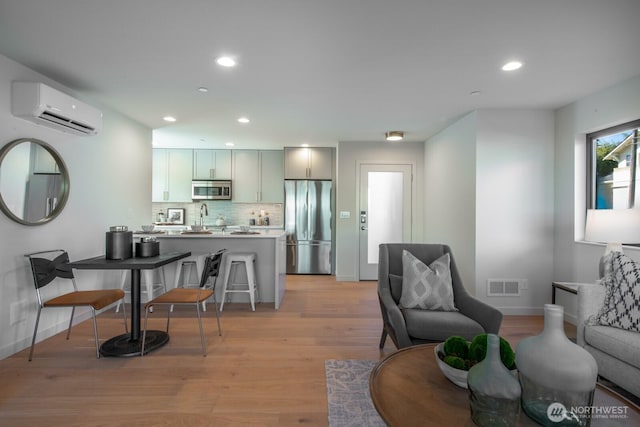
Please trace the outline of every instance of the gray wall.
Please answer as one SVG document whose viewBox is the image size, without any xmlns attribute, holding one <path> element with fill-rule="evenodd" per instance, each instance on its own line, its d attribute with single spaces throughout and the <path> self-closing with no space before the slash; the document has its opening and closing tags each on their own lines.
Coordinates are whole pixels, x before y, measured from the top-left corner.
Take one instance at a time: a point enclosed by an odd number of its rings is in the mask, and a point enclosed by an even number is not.
<svg viewBox="0 0 640 427">
<path fill-rule="evenodd" d="M 555 144 L 555 194 L 554 217 L 555 226 L 554 251 L 554 279 L 562 281 L 591 282 L 598 277 L 598 261 L 604 250 L 604 245 L 583 242 L 585 218 L 585 202 L 586 148 L 585 135 L 590 132 L 634 120 L 640 118 L 640 75 L 590 95 L 560 109 L 556 113 Z M 624 252 L 635 259 L 640 261 L 640 249 L 625 247 Z"/>
<path fill-rule="evenodd" d="M 37 305 L 34 289 L 24 254 L 46 249 L 61 248 L 68 250 L 71 258 L 76 259 L 104 254 L 104 234 L 110 225 L 123 224 L 132 228 L 148 222 L 151 208 L 151 130 L 78 93 L 74 93 L 56 82 L 0 55 L 0 97 L 3 101 L 0 107 L 0 146 L 15 139 L 29 137 L 46 141 L 58 151 L 68 167 L 71 183 L 68 203 L 61 215 L 46 225 L 32 227 L 21 225 L 0 214 L 0 234 L 2 238 L 0 245 L 0 358 L 6 357 L 28 346 L 33 329 Z M 101 133 L 93 137 L 80 137 L 67 134 L 14 117 L 11 113 L 11 84 L 13 80 L 39 81 L 70 94 L 100 109 L 104 115 L 104 125 Z M 69 313 L 62 309 L 43 314 L 40 326 L 39 341 L 65 328 Z M 113 279 L 114 273 L 78 272 L 78 278 L 84 288 L 96 288 Z M 16 311 L 25 314 L 16 316 Z M 81 318 L 89 314 L 83 312 Z"/>
<path fill-rule="evenodd" d="M 336 199 L 336 268 L 335 272 L 337 280 L 348 281 L 359 280 L 359 245 L 358 202 L 359 194 L 358 183 L 358 163 L 402 164 L 411 164 L 415 165 L 413 205 L 413 214 L 412 241 L 418 241 L 422 240 L 422 231 L 423 181 L 423 156 L 424 144 L 415 142 L 404 142 L 397 144 L 391 144 L 384 142 L 339 142 L 337 150 Z M 339 211 L 347 211 L 351 213 L 350 219 L 339 219 Z"/>
<path fill-rule="evenodd" d="M 470 293 L 475 294 L 476 237 L 476 152 L 477 114 L 473 112 L 465 116 L 438 134 L 431 138 L 425 143 L 424 158 L 425 167 L 424 236 L 426 242 L 447 244 L 451 247 L 464 285 Z"/>
</svg>

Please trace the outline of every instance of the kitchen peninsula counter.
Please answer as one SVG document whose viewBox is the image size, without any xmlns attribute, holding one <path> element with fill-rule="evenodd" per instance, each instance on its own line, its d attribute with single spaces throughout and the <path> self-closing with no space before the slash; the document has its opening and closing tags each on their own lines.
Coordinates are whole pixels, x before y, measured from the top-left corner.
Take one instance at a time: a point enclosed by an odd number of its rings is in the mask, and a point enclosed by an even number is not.
<svg viewBox="0 0 640 427">
<path fill-rule="evenodd" d="M 160 251 L 189 251 L 194 255 L 203 255 L 214 252 L 220 249 L 226 249 L 230 252 L 256 252 L 256 283 L 259 294 L 259 301 L 263 303 L 273 303 L 276 310 L 280 307 L 285 291 L 286 265 L 286 233 L 281 229 L 263 229 L 254 234 L 246 234 L 233 231 L 215 231 L 211 233 L 193 232 L 139 233 L 134 233 L 134 241 L 142 237 L 154 237 L 160 242 Z M 248 295 L 242 294 L 231 294 L 231 302 L 249 303 Z M 167 266 L 166 271 L 167 277 L 175 277 L 175 266 Z M 216 287 L 216 295 L 219 302 L 222 293 L 220 282 Z"/>
</svg>

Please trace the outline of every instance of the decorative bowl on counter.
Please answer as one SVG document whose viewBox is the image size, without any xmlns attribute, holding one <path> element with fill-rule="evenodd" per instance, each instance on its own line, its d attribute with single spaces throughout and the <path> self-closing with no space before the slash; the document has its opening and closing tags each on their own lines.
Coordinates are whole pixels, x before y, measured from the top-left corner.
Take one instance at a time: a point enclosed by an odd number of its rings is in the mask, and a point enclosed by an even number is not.
<svg viewBox="0 0 640 427">
<path fill-rule="evenodd" d="M 154 231 L 155 225 L 142 225 L 141 227 L 144 232 L 149 232 Z"/>
<path fill-rule="evenodd" d="M 201 225 L 191 225 L 191 231 L 200 232 L 205 230 L 205 227 Z"/>
</svg>

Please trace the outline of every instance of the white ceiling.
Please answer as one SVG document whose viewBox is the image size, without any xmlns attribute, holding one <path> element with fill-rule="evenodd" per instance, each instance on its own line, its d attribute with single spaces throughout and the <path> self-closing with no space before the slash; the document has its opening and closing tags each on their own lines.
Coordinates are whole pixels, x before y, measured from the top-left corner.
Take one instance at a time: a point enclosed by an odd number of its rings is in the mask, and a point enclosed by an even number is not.
<svg viewBox="0 0 640 427">
<path fill-rule="evenodd" d="M 316 146 L 334 146 L 339 141 L 382 141 L 386 130 L 404 130 L 408 141 L 424 141 L 458 117 L 477 108 L 555 108 L 640 73 L 640 0 L 145 0 L 0 0 L 0 53 L 125 114 L 155 130 L 154 135 L 163 145 L 222 148 L 225 141 L 234 141 L 236 148 L 280 148 L 306 142 Z M 237 57 L 238 67 L 226 70 L 215 64 L 215 58 L 223 53 Z M 519 59 L 526 64 L 521 70 L 508 74 L 499 69 L 509 59 Z M 168 126 L 161 117 L 173 114 L 179 121 Z M 243 126 L 235 121 L 240 116 L 250 117 L 251 123 Z M 206 94 L 196 91 L 201 85 L 210 89 Z"/>
</svg>

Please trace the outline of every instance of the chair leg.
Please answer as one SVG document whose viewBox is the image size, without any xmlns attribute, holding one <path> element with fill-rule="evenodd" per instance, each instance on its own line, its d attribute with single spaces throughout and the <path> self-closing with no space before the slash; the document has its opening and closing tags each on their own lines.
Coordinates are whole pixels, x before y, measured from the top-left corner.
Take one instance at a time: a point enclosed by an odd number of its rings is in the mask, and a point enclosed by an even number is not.
<svg viewBox="0 0 640 427">
<path fill-rule="evenodd" d="M 145 316 L 143 332 L 142 336 L 141 351 L 140 355 L 144 357 L 144 352 L 146 337 L 147 325 L 148 315 L 149 311 L 145 306 Z"/>
<path fill-rule="evenodd" d="M 122 270 L 121 275 L 121 283 L 120 287 L 123 291 L 125 289 L 126 283 L 127 270 Z M 118 312 L 121 304 L 125 304 L 125 299 L 123 298 L 123 299 L 118 301 L 115 312 Z"/>
<path fill-rule="evenodd" d="M 39 321 L 42 307 L 39 304 L 38 308 L 36 320 L 34 330 L 29 357 L 28 361 L 32 361 L 33 351 L 34 353 L 34 348 Z"/>
<path fill-rule="evenodd" d="M 70 336 L 71 326 L 72 328 L 72 323 L 75 311 L 75 305 L 72 309 L 71 315 L 68 328 L 66 339 L 69 340 Z"/>
<path fill-rule="evenodd" d="M 167 334 L 169 332 L 170 322 L 171 314 L 172 310 L 169 310 L 167 314 L 167 321 L 166 330 Z M 173 308 L 173 305 L 170 307 Z"/>
<path fill-rule="evenodd" d="M 126 305 L 124 302 L 124 297 L 123 300 L 123 305 L 122 303 L 123 308 L 122 313 L 123 311 L 123 317 L 125 328 L 125 333 L 128 333 L 128 327 L 126 311 Z"/>
<path fill-rule="evenodd" d="M 384 347 L 387 336 L 387 332 L 383 325 L 382 335 L 381 336 L 379 347 L 381 349 Z"/>
<path fill-rule="evenodd" d="M 215 296 L 215 292 L 214 291 L 213 298 L 213 302 L 215 310 L 216 317 L 219 336 L 221 336 L 221 327 L 219 315 L 219 312 Z"/>
<path fill-rule="evenodd" d="M 92 312 L 93 326 L 94 330 L 94 334 L 96 349 L 96 356 L 98 359 L 100 358 L 98 334 L 96 316 L 96 311 L 92 306 L 91 308 Z"/>
<path fill-rule="evenodd" d="M 195 303 L 197 315 L 199 325 L 201 340 L 202 348 L 203 352 L 203 356 L 206 357 L 206 347 L 205 338 L 203 330 L 201 315 L 200 310 L 200 303 Z"/>
</svg>

